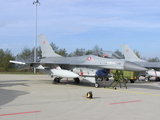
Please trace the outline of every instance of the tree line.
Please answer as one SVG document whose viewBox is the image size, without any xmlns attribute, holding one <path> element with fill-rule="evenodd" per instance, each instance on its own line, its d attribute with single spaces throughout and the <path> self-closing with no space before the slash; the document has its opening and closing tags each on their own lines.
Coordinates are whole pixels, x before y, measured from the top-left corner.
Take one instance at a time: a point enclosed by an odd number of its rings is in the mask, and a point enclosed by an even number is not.
<svg viewBox="0 0 160 120">
<path fill-rule="evenodd" d="M 3 72 L 16 71 L 17 67 L 15 64 L 9 63 L 9 60 L 12 60 L 24 62 L 26 61 L 29 62 L 33 62 L 34 60 L 34 48 L 31 49 L 26 46 L 25 46 L 20 53 L 18 53 L 15 57 L 13 54 L 9 49 L 6 50 L 0 49 L 0 72 Z M 94 46 L 93 49 L 86 50 L 85 48 L 78 48 L 74 51 L 70 53 L 67 53 L 66 49 L 62 49 L 57 46 L 53 43 L 51 43 L 51 46 L 55 52 L 56 53 L 62 56 L 67 57 L 79 56 L 93 54 L 99 55 L 97 54 L 104 49 L 101 48 L 97 45 Z M 150 62 L 160 62 L 160 59 L 157 57 L 153 58 L 149 58 L 148 60 L 140 55 L 138 51 L 134 50 L 135 54 L 140 58 L 146 60 Z M 38 61 L 42 58 L 41 53 L 41 51 L 40 46 L 36 48 L 37 54 L 37 61 Z M 122 58 L 124 58 L 122 52 L 117 49 L 114 53 L 115 53 Z"/>
</svg>

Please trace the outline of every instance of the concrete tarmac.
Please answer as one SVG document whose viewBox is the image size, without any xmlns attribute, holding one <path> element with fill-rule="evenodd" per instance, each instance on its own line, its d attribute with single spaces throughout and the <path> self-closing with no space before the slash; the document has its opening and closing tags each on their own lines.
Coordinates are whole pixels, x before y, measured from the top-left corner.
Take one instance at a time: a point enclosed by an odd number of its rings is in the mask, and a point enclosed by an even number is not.
<svg viewBox="0 0 160 120">
<path fill-rule="evenodd" d="M 134 83 L 127 83 L 127 90 L 124 86 L 123 88 L 117 87 L 117 90 L 100 87 L 101 88 L 95 88 L 93 84 L 82 82 L 78 85 L 75 85 L 72 80 L 67 81 L 63 79 L 62 84 L 52 84 L 52 78 L 46 75 L 10 75 L 8 74 L 4 75 L 0 74 L 0 120 L 54 120 L 116 120 L 156 120 L 160 119 L 159 113 L 160 107 L 160 87 L 158 86 L 158 82 L 153 82 L 137 81 Z M 86 99 L 85 96 L 88 91 L 92 91 L 93 95 L 93 99 Z M 110 84 L 107 81 L 106 84 Z"/>
</svg>

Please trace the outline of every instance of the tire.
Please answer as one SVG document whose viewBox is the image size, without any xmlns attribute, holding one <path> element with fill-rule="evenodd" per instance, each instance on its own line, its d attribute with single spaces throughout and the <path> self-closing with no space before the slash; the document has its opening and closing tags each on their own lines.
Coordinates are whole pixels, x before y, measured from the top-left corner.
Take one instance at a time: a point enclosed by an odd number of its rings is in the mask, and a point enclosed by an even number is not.
<svg viewBox="0 0 160 120">
<path fill-rule="evenodd" d="M 51 83 L 55 84 L 60 83 L 60 79 L 59 78 L 55 78 L 53 82 Z"/>
<path fill-rule="evenodd" d="M 144 77 L 146 78 L 143 80 L 148 81 L 151 79 L 149 77 Z"/>
<path fill-rule="evenodd" d="M 79 84 L 80 82 L 79 78 L 74 78 L 75 84 Z"/>
<path fill-rule="evenodd" d="M 99 84 L 97 83 L 95 83 L 95 87 L 98 88 L 99 86 Z"/>
<path fill-rule="evenodd" d="M 135 80 L 130 80 L 131 83 L 135 83 Z"/>
<path fill-rule="evenodd" d="M 109 78 L 106 78 L 106 81 L 109 81 Z"/>
</svg>

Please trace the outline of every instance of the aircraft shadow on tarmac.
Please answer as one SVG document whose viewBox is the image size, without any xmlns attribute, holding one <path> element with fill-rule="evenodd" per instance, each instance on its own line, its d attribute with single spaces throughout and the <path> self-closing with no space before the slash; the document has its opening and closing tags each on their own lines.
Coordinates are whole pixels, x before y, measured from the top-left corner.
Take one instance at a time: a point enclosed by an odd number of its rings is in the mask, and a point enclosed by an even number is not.
<svg viewBox="0 0 160 120">
<path fill-rule="evenodd" d="M 11 102 L 12 101 L 18 97 L 22 95 L 25 95 L 30 93 L 25 91 L 10 90 L 8 88 L 6 89 L 2 89 L 3 86 L 3 88 L 6 87 L 10 87 L 19 85 L 26 86 L 28 86 L 24 83 L 9 83 L 5 84 L 0 84 L 0 106 L 4 105 Z"/>
<path fill-rule="evenodd" d="M 94 83 L 86 82 L 83 81 L 78 84 L 77 85 L 74 81 L 70 80 L 67 82 L 63 80 L 64 81 L 62 81 L 59 83 L 53 85 L 68 85 L 66 84 L 71 85 L 79 86 L 90 87 L 95 87 L 95 84 Z M 104 85 L 103 82 L 98 82 L 100 86 L 99 85 L 100 89 L 102 87 L 107 87 L 109 85 L 106 81 Z"/>
<path fill-rule="evenodd" d="M 25 82 L 29 80 L 8 80 L 6 81 L 0 81 L 0 83 L 6 82 L 5 83 L 11 82 L 15 82 L 13 83 L 18 82 Z"/>
<path fill-rule="evenodd" d="M 68 82 L 61 82 L 53 85 L 68 85 L 66 84 L 70 85 L 81 86 L 89 87 L 93 87 L 95 85 L 92 83 L 81 82 L 78 84 L 74 84 L 76 83 L 70 81 Z"/>
<path fill-rule="evenodd" d="M 149 89 L 156 90 L 160 90 L 160 87 L 158 87 L 158 82 L 157 83 L 156 82 L 157 86 L 151 84 L 149 84 L 153 82 L 147 82 L 147 85 L 146 82 L 139 81 L 141 82 L 137 81 L 134 83 L 127 83 L 126 86 L 127 84 L 127 89 L 132 88 L 138 88 Z M 57 84 L 54 85 L 68 85 L 66 84 L 71 85 L 81 86 L 88 87 L 94 87 L 94 83 L 82 82 L 78 83 L 80 84 L 75 84 L 74 81 L 67 81 L 69 82 L 62 81 L 61 83 Z M 109 86 L 110 82 L 107 81 L 104 85 L 103 82 L 100 84 L 100 88 L 107 87 Z M 121 89 L 119 83 L 116 87 L 119 89 Z M 125 88 L 124 84 L 121 84 L 122 88 Z"/>
<path fill-rule="evenodd" d="M 19 85 L 24 86 L 29 86 L 27 84 L 23 83 L 8 83 L 6 84 L 0 84 L 0 87 L 10 87 Z"/>
</svg>

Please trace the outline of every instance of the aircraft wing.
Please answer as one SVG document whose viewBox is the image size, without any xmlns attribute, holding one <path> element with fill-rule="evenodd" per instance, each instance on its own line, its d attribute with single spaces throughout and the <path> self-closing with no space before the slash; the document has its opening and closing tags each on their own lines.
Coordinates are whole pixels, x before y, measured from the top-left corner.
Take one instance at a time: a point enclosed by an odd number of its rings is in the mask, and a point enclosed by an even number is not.
<svg viewBox="0 0 160 120">
<path fill-rule="evenodd" d="M 96 64 L 88 64 L 80 63 L 76 63 L 62 62 L 53 62 L 55 63 L 51 62 L 26 62 L 14 61 L 10 60 L 9 62 L 11 63 L 23 65 L 32 65 L 29 67 L 32 67 L 34 65 L 46 64 L 59 65 L 91 65 L 91 66 Z"/>
<path fill-rule="evenodd" d="M 40 63 L 38 62 L 25 62 L 13 61 L 11 60 L 8 62 L 21 65 L 19 69 L 21 70 L 26 69 L 30 69 L 32 67 L 40 67 Z"/>
<path fill-rule="evenodd" d="M 27 62 L 13 61 L 11 60 L 8 62 L 12 63 L 22 65 L 21 69 L 29 69 L 31 67 L 39 67 L 39 65 L 45 65 L 43 66 L 48 65 L 68 65 L 73 66 L 71 65 L 76 66 L 74 65 L 79 66 L 104 66 L 104 64 L 99 65 L 101 64 L 90 64 L 80 63 L 76 63 L 62 62 L 53 62 L 55 63 L 51 62 Z M 44 67 L 47 68 L 49 67 Z"/>
<path fill-rule="evenodd" d="M 14 61 L 10 60 L 9 62 L 12 63 L 23 65 L 27 64 L 24 62 Z"/>
</svg>

